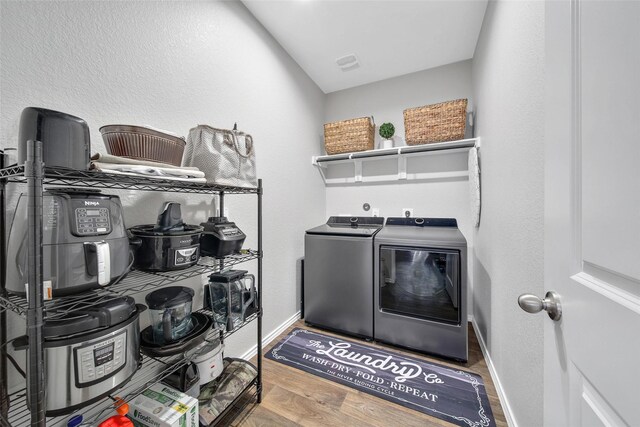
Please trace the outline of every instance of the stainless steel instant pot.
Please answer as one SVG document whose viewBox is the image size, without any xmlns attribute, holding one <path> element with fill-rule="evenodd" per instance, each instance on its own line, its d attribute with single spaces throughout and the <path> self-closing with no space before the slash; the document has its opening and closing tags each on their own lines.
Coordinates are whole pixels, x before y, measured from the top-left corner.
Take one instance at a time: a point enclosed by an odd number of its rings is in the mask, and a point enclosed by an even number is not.
<svg viewBox="0 0 640 427">
<path fill-rule="evenodd" d="M 52 189 L 43 194 L 43 278 L 46 284 L 51 281 L 52 297 L 65 296 L 108 285 L 128 272 L 132 259 L 119 196 L 103 194 L 95 190 Z M 28 230 L 27 199 L 25 195 L 20 195 L 9 237 L 7 265 L 7 291 L 25 296 L 25 285 L 27 281 L 27 234 Z"/>
<path fill-rule="evenodd" d="M 47 312 L 56 319 L 46 321 L 44 327 L 44 336 L 46 384 L 46 416 L 57 416 L 73 412 L 106 396 L 126 383 L 138 369 L 140 342 L 139 314 L 147 308 L 142 305 L 137 305 L 132 297 L 120 297 L 92 305 L 87 301 L 87 307 L 75 312 L 65 314 L 55 317 L 55 306 Z M 25 349 L 27 340 L 24 336 L 14 341 L 15 349 Z"/>
</svg>

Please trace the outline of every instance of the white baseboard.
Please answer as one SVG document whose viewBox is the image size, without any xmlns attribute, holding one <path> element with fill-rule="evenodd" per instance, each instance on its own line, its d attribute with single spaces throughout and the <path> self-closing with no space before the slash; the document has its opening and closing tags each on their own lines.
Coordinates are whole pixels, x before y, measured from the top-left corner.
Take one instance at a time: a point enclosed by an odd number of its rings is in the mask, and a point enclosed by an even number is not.
<svg viewBox="0 0 640 427">
<path fill-rule="evenodd" d="M 482 352 L 490 374 L 497 392 L 508 426 L 513 427 L 518 427 L 514 417 L 508 400 L 505 393 L 494 365 L 483 337 L 480 333 L 476 324 L 471 317 L 472 324 Z"/>
<path fill-rule="evenodd" d="M 263 348 L 266 346 L 276 338 L 289 327 L 298 320 L 300 319 L 301 314 L 300 310 L 292 316 L 286 320 L 274 330 L 267 335 L 263 336 L 262 343 Z M 254 345 L 245 353 L 240 358 L 247 360 L 253 358 L 257 353 L 257 345 Z"/>
</svg>

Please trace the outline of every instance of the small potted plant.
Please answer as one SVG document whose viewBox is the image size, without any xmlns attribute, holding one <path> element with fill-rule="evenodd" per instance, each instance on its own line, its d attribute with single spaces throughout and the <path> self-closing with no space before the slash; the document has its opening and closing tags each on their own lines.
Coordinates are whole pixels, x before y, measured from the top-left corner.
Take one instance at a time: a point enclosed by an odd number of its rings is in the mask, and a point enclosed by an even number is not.
<svg viewBox="0 0 640 427">
<path fill-rule="evenodd" d="M 387 122 L 382 124 L 379 128 L 379 133 L 383 140 L 382 148 L 393 148 L 393 141 L 392 139 L 395 132 L 395 126 L 391 123 Z"/>
</svg>

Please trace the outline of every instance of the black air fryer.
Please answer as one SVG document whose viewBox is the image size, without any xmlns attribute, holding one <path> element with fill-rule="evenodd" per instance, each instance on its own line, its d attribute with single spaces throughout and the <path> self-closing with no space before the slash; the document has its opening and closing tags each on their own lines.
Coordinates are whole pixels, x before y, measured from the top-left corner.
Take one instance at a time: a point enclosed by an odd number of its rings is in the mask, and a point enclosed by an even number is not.
<svg viewBox="0 0 640 427">
<path fill-rule="evenodd" d="M 42 142 L 43 152 L 43 160 L 46 167 L 61 167 L 82 170 L 88 170 L 90 162 L 90 137 L 88 125 L 83 119 L 62 112 L 34 107 L 27 107 L 22 112 L 20 121 L 18 155 L 18 164 L 22 165 L 26 161 L 28 140 L 37 140 Z"/>
<path fill-rule="evenodd" d="M 239 252 L 242 246 L 246 236 L 234 223 L 229 221 L 226 217 L 210 217 L 207 222 L 200 224 L 204 229 L 200 242 L 201 252 L 202 256 L 222 257 Z"/>
</svg>

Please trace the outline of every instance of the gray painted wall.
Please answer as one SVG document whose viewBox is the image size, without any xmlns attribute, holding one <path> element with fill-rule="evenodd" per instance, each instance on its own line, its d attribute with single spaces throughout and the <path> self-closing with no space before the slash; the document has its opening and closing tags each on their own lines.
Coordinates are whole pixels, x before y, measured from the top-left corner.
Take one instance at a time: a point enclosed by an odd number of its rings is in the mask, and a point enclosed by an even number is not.
<svg viewBox="0 0 640 427">
<path fill-rule="evenodd" d="M 471 60 L 467 60 L 356 87 L 327 94 L 325 108 L 325 120 L 329 122 L 373 115 L 377 126 L 385 122 L 392 122 L 396 129 L 394 140 L 395 145 L 404 145 L 404 129 L 403 110 L 410 108 L 461 98 L 469 98 L 468 112 L 473 110 L 473 105 L 471 83 Z M 381 140 L 376 126 L 376 148 L 378 148 Z"/>
<path fill-rule="evenodd" d="M 474 272 L 474 316 L 487 346 L 517 425 L 530 427 L 542 424 L 543 392 L 543 316 L 532 316 L 519 309 L 516 300 L 520 293 L 543 294 L 543 198 L 544 48 L 544 1 L 490 1 L 473 61 L 473 84 L 476 109 L 476 134 L 482 138 L 481 154 L 482 218 L 474 239 L 475 249 Z"/>
<path fill-rule="evenodd" d="M 461 98 L 469 98 L 468 111 L 473 108 L 472 96 L 471 61 L 463 61 L 447 65 L 328 94 L 326 98 L 325 122 L 374 115 L 377 126 L 390 120 L 396 128 L 395 144 L 404 145 L 403 109 Z M 372 208 L 378 208 L 381 217 L 401 216 L 403 208 L 413 208 L 414 216 L 433 217 L 451 217 L 456 218 L 469 246 L 473 247 L 473 229 L 469 206 L 469 190 L 467 177 L 450 179 L 431 179 L 415 181 L 395 180 L 384 182 L 326 186 L 326 215 L 371 215 L 372 211 L 365 212 L 362 207 L 364 203 L 369 203 Z M 432 155 L 412 160 L 413 170 L 421 172 L 443 172 L 467 170 L 467 152 Z M 389 174 L 387 162 L 372 162 L 363 166 L 363 175 Z M 342 170 L 330 170 L 334 176 L 353 175 L 353 165 L 348 165 Z M 376 144 L 381 139 L 376 129 Z M 471 295 L 472 277 L 470 277 L 470 288 L 467 294 Z M 468 309 L 471 313 L 471 302 Z"/>
<path fill-rule="evenodd" d="M 323 182 L 308 161 L 316 153 L 322 137 L 321 127 L 324 111 L 324 94 L 255 19 L 240 2 L 83 2 L 3 2 L 1 6 L 0 147 L 16 147 L 21 109 L 27 106 L 39 106 L 67 112 L 84 118 L 90 126 L 93 152 L 105 150 L 98 127 L 112 123 L 147 124 L 186 135 L 189 129 L 199 123 L 229 128 L 237 121 L 241 129 L 253 134 L 257 149 L 258 175 L 264 179 L 265 194 L 264 205 L 264 335 L 268 334 L 299 310 L 297 259 L 302 258 L 304 230 L 324 220 L 325 202 Z M 128 226 L 154 222 L 163 199 L 182 202 L 185 219 L 188 223 L 201 222 L 211 213 L 211 196 L 121 191 Z M 245 247 L 256 248 L 256 198 L 247 196 L 227 196 L 226 201 L 231 217 L 249 235 Z M 241 355 L 255 344 L 255 325 L 227 341 L 226 356 Z M 200 289 L 200 279 L 192 279 L 188 284 Z M 255 272 L 255 262 L 242 266 Z"/>
</svg>

